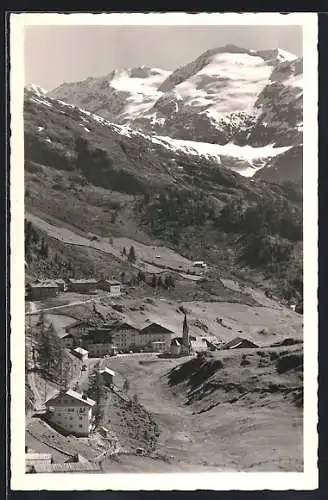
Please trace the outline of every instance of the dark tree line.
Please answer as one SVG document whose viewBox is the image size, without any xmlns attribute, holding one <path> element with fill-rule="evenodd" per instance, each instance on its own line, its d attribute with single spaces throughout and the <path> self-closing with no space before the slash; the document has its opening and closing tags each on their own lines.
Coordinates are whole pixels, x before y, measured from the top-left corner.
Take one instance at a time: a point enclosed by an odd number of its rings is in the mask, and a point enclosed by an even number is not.
<svg viewBox="0 0 328 500">
<path fill-rule="evenodd" d="M 42 372 L 44 377 L 57 383 L 66 388 L 71 378 L 71 365 L 70 360 L 67 356 L 59 338 L 54 330 L 53 326 L 46 327 L 45 324 L 43 315 L 42 314 L 38 325 L 37 340 L 37 360 L 39 368 Z"/>
</svg>

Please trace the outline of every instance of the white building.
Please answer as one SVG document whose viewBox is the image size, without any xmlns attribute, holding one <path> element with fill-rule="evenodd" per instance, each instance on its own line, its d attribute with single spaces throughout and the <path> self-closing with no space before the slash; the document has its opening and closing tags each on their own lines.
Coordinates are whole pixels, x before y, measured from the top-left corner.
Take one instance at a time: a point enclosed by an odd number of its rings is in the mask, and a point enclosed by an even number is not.
<svg viewBox="0 0 328 500">
<path fill-rule="evenodd" d="M 93 426 L 94 419 L 92 413 L 92 408 L 95 406 L 96 402 L 88 397 L 73 390 L 69 389 L 60 393 L 46 402 L 47 414 L 49 422 L 59 426 L 61 428 L 70 433 L 80 436 L 88 436 Z"/>
<path fill-rule="evenodd" d="M 203 261 L 195 261 L 194 263 L 193 261 L 193 266 L 195 267 L 202 268 L 206 268 L 207 266 L 207 264 Z"/>
<path fill-rule="evenodd" d="M 77 357 L 83 362 L 87 361 L 88 357 L 88 351 L 80 347 L 78 347 L 72 350 L 73 354 Z"/>
</svg>

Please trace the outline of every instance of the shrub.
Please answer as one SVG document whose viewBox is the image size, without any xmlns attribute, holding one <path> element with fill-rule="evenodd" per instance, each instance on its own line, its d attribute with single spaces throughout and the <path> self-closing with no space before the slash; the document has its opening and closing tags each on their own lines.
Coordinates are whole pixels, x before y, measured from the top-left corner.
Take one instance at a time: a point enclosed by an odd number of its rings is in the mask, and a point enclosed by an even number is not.
<svg viewBox="0 0 328 500">
<path fill-rule="evenodd" d="M 283 356 L 279 357 L 276 363 L 276 368 L 278 373 L 281 374 L 293 369 L 302 369 L 303 367 L 303 359 L 301 355 L 295 354 L 290 354 Z"/>
</svg>

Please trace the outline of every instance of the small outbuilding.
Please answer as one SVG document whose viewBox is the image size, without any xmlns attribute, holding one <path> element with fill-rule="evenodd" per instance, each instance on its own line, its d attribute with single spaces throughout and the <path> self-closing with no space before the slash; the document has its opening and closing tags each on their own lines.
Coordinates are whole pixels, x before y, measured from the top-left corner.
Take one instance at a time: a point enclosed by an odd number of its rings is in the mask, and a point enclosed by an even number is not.
<svg viewBox="0 0 328 500">
<path fill-rule="evenodd" d="M 78 347 L 72 350 L 73 354 L 77 357 L 83 362 L 87 361 L 88 357 L 88 352 L 87 350 L 80 347 Z"/>
<path fill-rule="evenodd" d="M 177 338 L 175 338 L 171 340 L 171 344 L 170 349 L 172 357 L 173 356 L 179 356 L 181 353 L 181 344 Z"/>
<path fill-rule="evenodd" d="M 99 373 L 102 377 L 105 384 L 106 385 L 108 386 L 113 385 L 114 381 L 115 373 L 114 371 L 106 367 L 106 368 L 99 370 Z"/>
<path fill-rule="evenodd" d="M 239 337 L 237 337 L 223 345 L 223 349 L 227 349 L 246 348 L 258 348 L 259 346 L 253 342 L 247 339 Z"/>
</svg>

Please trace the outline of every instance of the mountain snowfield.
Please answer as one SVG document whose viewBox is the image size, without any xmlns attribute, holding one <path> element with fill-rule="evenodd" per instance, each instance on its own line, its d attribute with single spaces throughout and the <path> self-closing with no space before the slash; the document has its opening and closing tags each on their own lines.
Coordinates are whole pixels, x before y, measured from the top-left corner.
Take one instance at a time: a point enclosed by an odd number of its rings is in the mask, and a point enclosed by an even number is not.
<svg viewBox="0 0 328 500">
<path fill-rule="evenodd" d="M 65 83 L 47 94 L 51 97 L 61 99 L 120 124 L 127 124 L 147 132 L 181 139 L 224 144 L 231 141 L 243 144 L 248 140 L 256 147 L 270 144 L 267 131 L 263 130 L 272 116 L 274 124 L 269 133 L 278 146 L 284 146 L 284 131 L 292 126 L 296 132 L 292 142 L 301 143 L 302 120 L 298 115 L 295 122 L 290 106 L 302 107 L 302 59 L 281 49 L 255 51 L 229 45 L 224 47 L 210 50 L 202 54 L 193 61 L 172 72 L 155 68 L 143 67 L 113 71 L 102 78 L 89 78 L 81 82 Z M 282 100 L 283 111 L 276 113 L 276 99 Z M 239 122 L 238 127 L 232 127 L 237 118 Z M 252 135 L 251 129 L 256 130 Z"/>
<path fill-rule="evenodd" d="M 87 135 L 93 127 L 100 124 L 104 127 L 108 128 L 110 133 L 116 135 L 117 138 L 127 138 L 139 146 L 141 150 L 156 151 L 164 150 L 168 153 L 171 153 L 173 158 L 178 154 L 182 154 L 186 156 L 194 156 L 211 161 L 221 166 L 225 166 L 228 158 L 229 168 L 234 171 L 244 176 L 251 177 L 259 170 L 267 165 L 269 160 L 288 151 L 291 147 L 275 147 L 271 144 L 263 147 L 253 147 L 248 145 L 240 146 L 233 143 L 228 143 L 224 145 L 193 141 L 174 139 L 167 136 L 153 135 L 147 134 L 141 131 L 125 125 L 119 125 L 111 122 L 102 117 L 63 101 L 51 98 L 32 87 L 26 88 L 26 97 L 30 102 L 53 109 L 61 114 L 66 114 L 68 110 L 79 118 L 81 128 Z M 40 135 L 42 132 L 45 142 L 52 143 L 52 139 L 47 134 L 47 127 L 38 125 L 35 132 Z M 182 169 L 177 163 L 176 169 Z"/>
<path fill-rule="evenodd" d="M 48 93 L 37 86 L 30 85 L 27 89 L 30 101 L 50 107 L 57 101 L 56 108 L 60 113 L 69 106 L 83 117 L 81 126 L 87 134 L 93 121 L 110 128 L 112 132 L 159 149 L 208 159 L 250 178 L 261 169 L 266 169 L 265 178 L 269 180 L 268 168 L 275 164 L 275 180 L 281 174 L 284 180 L 300 181 L 302 166 L 303 118 L 302 59 L 280 49 L 255 51 L 229 45 L 224 47 L 209 50 L 190 63 L 173 71 L 143 66 L 135 68 L 115 70 L 103 77 L 91 77 L 81 82 L 65 83 Z M 299 165 L 290 175 L 284 157 L 295 149 L 292 156 Z M 270 160 L 277 157 L 280 161 L 274 162 Z"/>
</svg>

